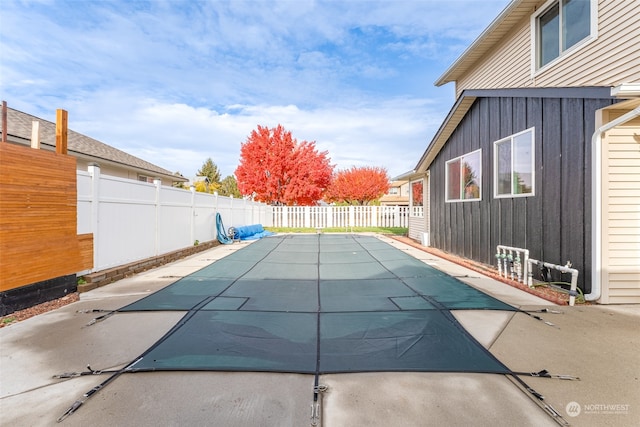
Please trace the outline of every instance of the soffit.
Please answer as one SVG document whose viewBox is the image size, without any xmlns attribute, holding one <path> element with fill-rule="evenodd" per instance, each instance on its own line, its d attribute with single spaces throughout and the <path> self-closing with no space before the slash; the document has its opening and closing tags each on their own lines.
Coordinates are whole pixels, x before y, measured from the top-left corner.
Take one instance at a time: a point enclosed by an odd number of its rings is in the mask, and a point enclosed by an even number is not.
<svg viewBox="0 0 640 427">
<path fill-rule="evenodd" d="M 443 74 L 443 75 L 436 80 L 435 85 L 441 86 L 447 83 L 456 81 L 463 75 L 469 71 L 477 61 L 484 57 L 488 51 L 501 41 L 513 28 L 525 18 L 533 13 L 542 0 L 513 0 L 494 20 L 480 35 Z"/>
</svg>

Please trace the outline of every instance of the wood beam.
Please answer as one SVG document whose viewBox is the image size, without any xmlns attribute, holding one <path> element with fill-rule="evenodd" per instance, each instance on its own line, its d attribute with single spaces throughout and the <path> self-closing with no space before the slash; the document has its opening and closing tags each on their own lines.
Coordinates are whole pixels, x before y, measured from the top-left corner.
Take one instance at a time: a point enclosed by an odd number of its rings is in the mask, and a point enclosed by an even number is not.
<svg viewBox="0 0 640 427">
<path fill-rule="evenodd" d="M 56 109 L 56 153 L 61 154 L 67 154 L 68 125 L 68 111 L 61 109 Z"/>
<path fill-rule="evenodd" d="M 31 144 L 31 148 L 38 149 L 40 148 L 40 132 L 39 121 L 32 121 L 32 125 Z"/>
<path fill-rule="evenodd" d="M 2 142 L 5 143 L 8 141 L 7 132 L 7 105 L 6 101 L 2 101 Z"/>
</svg>

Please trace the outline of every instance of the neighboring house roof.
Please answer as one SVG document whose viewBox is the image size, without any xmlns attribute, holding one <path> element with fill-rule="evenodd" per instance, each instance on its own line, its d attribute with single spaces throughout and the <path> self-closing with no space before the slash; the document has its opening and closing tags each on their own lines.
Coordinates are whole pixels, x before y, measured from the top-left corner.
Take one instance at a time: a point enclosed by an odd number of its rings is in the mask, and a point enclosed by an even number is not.
<svg viewBox="0 0 640 427">
<path fill-rule="evenodd" d="M 69 129 L 68 134 L 67 147 L 69 154 L 79 157 L 92 159 L 99 163 L 101 160 L 116 164 L 129 169 L 134 169 L 146 175 L 170 178 L 174 181 L 185 182 L 189 180 L 170 171 L 94 139 Z M 39 121 L 40 140 L 41 144 L 55 149 L 55 123 L 51 122 L 11 108 L 7 108 L 7 135 L 9 140 L 13 137 L 24 143 L 28 144 L 31 139 L 32 121 Z"/>
<path fill-rule="evenodd" d="M 436 86 L 441 86 L 447 83 L 456 81 L 470 69 L 481 58 L 520 22 L 534 11 L 540 0 L 513 0 L 494 20 L 481 34 L 442 75 L 435 83 Z"/>
<path fill-rule="evenodd" d="M 409 200 L 409 197 L 407 196 L 387 195 L 383 195 L 379 200 L 381 204 L 398 205 L 403 205 L 408 204 Z"/>
<path fill-rule="evenodd" d="M 571 87 L 569 88 L 532 88 L 510 89 L 488 89 L 466 90 L 461 94 L 443 122 L 414 169 L 417 174 L 425 172 L 471 107 L 477 98 L 484 97 L 513 97 L 546 98 L 612 98 L 610 87 Z"/>
<path fill-rule="evenodd" d="M 407 180 L 394 180 L 390 183 L 390 187 L 389 192 L 393 188 L 399 189 L 398 193 L 391 194 L 388 192 L 379 199 L 380 202 L 384 204 L 407 204 L 409 200 L 409 195 L 402 195 L 401 187 L 409 183 Z"/>
</svg>

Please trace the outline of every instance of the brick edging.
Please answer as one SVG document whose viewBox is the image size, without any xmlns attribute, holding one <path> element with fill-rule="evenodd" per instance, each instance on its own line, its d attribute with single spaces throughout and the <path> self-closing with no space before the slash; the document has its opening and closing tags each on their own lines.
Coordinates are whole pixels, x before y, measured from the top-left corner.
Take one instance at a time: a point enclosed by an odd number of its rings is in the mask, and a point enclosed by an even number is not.
<svg viewBox="0 0 640 427">
<path fill-rule="evenodd" d="M 148 258 L 119 266 L 84 275 L 82 277 L 86 283 L 77 285 L 79 293 L 86 292 L 101 287 L 119 280 L 162 265 L 176 261 L 180 259 L 214 247 L 220 244 L 216 239 L 211 241 L 200 243 L 196 246 L 188 247 L 153 257 Z"/>
</svg>

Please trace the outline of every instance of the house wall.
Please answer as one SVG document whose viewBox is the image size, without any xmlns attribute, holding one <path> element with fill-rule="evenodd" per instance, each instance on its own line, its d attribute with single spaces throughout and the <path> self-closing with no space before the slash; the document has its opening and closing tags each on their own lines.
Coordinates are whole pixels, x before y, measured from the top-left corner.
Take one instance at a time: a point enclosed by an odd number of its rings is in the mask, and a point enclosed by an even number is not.
<svg viewBox="0 0 640 427">
<path fill-rule="evenodd" d="M 424 217 L 409 217 L 409 233 L 408 237 L 418 241 L 422 241 L 423 233 L 426 232 L 425 221 Z"/>
<path fill-rule="evenodd" d="M 429 225 L 430 206 L 429 199 L 430 195 L 429 186 L 429 177 L 427 173 L 422 179 L 423 181 L 423 200 L 424 202 L 422 207 L 409 206 L 410 212 L 413 212 L 415 216 L 409 215 L 409 222 L 408 237 L 426 244 L 423 240 L 424 234 L 429 232 L 428 223 Z M 411 186 L 411 182 L 409 182 L 409 193 Z"/>
<path fill-rule="evenodd" d="M 638 1 L 600 0 L 598 7 L 598 35 L 596 39 L 589 42 L 569 55 L 534 73 L 531 67 L 532 60 L 531 21 L 529 17 L 524 19 L 467 73 L 456 81 L 457 97 L 466 89 L 541 87 L 608 86 L 615 86 L 625 82 L 640 82 L 640 14 L 638 10 Z M 540 1 L 539 7 L 546 2 Z"/>
<path fill-rule="evenodd" d="M 601 303 L 640 303 L 640 117 L 608 131 L 602 142 L 603 151 L 602 160 L 602 288 Z M 608 110 L 603 112 L 605 122 L 609 122 L 628 111 Z"/>
<path fill-rule="evenodd" d="M 138 174 L 136 171 L 127 169 L 122 166 L 116 166 L 106 162 L 98 162 L 102 173 L 110 176 L 127 179 L 138 180 Z M 90 160 L 79 158 L 77 158 L 77 169 L 81 171 L 88 171 L 90 164 L 95 164 L 96 160 Z M 173 181 L 168 178 L 160 177 L 163 186 L 172 186 Z M 158 178 L 150 171 L 146 176 L 153 178 Z"/>
<path fill-rule="evenodd" d="M 612 99 L 483 97 L 477 99 L 430 166 L 430 232 L 431 246 L 487 264 L 495 264 L 496 245 L 505 245 L 530 249 L 530 257 L 558 264 L 565 264 L 569 259 L 580 272 L 579 285 L 586 291 L 590 291 L 591 163 L 590 140 L 595 128 L 595 111 L 616 102 Z M 493 198 L 493 142 L 532 127 L 535 129 L 535 197 Z M 446 203 L 445 198 L 445 161 L 482 148 L 482 193 L 480 201 Z"/>
</svg>

